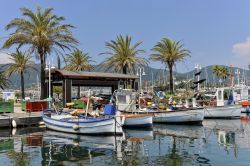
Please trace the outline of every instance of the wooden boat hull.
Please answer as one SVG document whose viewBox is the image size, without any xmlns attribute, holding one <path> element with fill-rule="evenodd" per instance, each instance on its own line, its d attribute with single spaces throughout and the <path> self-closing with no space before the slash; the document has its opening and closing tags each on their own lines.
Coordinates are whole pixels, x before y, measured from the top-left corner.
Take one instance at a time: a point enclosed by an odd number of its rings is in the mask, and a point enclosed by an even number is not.
<svg viewBox="0 0 250 166">
<path fill-rule="evenodd" d="M 182 111 L 178 111 L 160 112 L 154 113 L 153 122 L 160 123 L 195 123 L 201 123 L 203 121 L 204 117 L 204 109 L 193 109 L 195 110 Z"/>
<path fill-rule="evenodd" d="M 79 118 L 67 120 L 66 121 L 63 114 L 60 118 L 60 115 L 51 116 L 51 117 L 48 116 L 43 114 L 42 117 L 45 124 L 47 128 L 58 131 L 70 133 L 83 134 L 122 134 L 122 127 L 116 122 L 115 118 L 109 118 L 91 119 L 81 119 Z"/>
<path fill-rule="evenodd" d="M 122 126 L 125 127 L 151 127 L 153 124 L 153 119 L 152 115 L 135 114 L 123 114 L 117 117 L 118 119 L 119 117 Z"/>
<path fill-rule="evenodd" d="M 241 109 L 242 109 L 241 105 L 235 105 L 231 106 L 218 107 L 206 108 L 205 111 L 205 118 L 239 118 L 241 114 Z"/>
</svg>

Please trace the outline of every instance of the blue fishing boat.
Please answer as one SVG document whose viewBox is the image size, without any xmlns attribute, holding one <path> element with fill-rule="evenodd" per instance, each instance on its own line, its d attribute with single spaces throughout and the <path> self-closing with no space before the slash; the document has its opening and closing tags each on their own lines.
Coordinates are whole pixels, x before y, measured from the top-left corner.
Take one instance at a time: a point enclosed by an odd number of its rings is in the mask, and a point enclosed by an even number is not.
<svg viewBox="0 0 250 166">
<path fill-rule="evenodd" d="M 47 128 L 58 131 L 70 133 L 83 134 L 122 134 L 122 128 L 119 123 L 118 124 L 115 118 L 116 117 L 104 116 L 99 117 L 83 116 L 76 116 L 66 113 L 59 113 L 52 109 L 47 109 L 49 110 L 44 110 L 42 113 L 42 117 L 45 124 Z"/>
</svg>

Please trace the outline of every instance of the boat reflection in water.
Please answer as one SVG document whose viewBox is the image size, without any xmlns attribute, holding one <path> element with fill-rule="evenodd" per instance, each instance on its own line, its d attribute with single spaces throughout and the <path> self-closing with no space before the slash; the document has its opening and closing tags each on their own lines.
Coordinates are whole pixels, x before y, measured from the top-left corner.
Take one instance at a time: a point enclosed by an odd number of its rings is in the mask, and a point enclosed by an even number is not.
<svg viewBox="0 0 250 166">
<path fill-rule="evenodd" d="M 172 136 L 177 137 L 192 138 L 194 139 L 205 138 L 204 127 L 200 125 L 195 125 L 191 126 L 187 125 L 169 125 L 155 124 L 154 127 L 154 133 L 162 135 Z"/>
<path fill-rule="evenodd" d="M 158 141 L 158 146 L 153 147 L 149 151 L 157 154 L 155 162 L 158 165 L 173 165 L 171 166 L 178 165 L 210 165 L 210 160 L 200 154 L 202 147 L 206 142 L 204 128 L 202 125 L 195 126 L 181 125 L 168 125 L 158 124 L 154 126 L 154 136 L 156 141 Z M 148 155 L 153 155 L 152 153 Z"/>
<path fill-rule="evenodd" d="M 219 146 L 219 150 L 223 149 L 226 153 L 227 155 L 231 155 L 235 158 L 243 157 L 244 155 L 239 156 L 238 153 L 239 153 L 239 149 L 249 149 L 250 147 L 250 117 L 244 114 L 241 118 L 239 121 L 239 119 L 235 120 L 226 120 L 210 121 L 206 121 L 205 126 L 207 131 L 209 131 L 207 135 L 207 139 L 210 141 L 214 134 L 217 138 L 217 142 Z"/>
<path fill-rule="evenodd" d="M 163 124 L 155 124 L 153 128 L 144 130 L 140 129 L 125 129 L 122 136 L 92 136 L 71 134 L 49 130 L 42 128 L 25 128 L 14 131 L 0 129 L 0 158 L 2 163 L 6 163 L 5 165 L 69 165 L 151 165 L 168 165 L 172 166 L 195 165 L 221 165 L 225 163 L 225 165 L 249 165 L 250 135 L 250 120 L 246 119 L 238 120 L 207 120 L 203 121 L 203 126 L 171 125 Z"/>
<path fill-rule="evenodd" d="M 148 150 L 148 145 L 149 147 L 151 140 L 152 142 L 154 138 L 153 133 L 153 129 L 151 128 L 146 128 L 145 130 L 136 128 L 137 129 L 125 129 L 124 132 L 124 138 L 122 143 L 121 150 L 122 154 L 120 159 L 120 164 L 125 165 L 142 165 L 147 164 L 147 161 L 143 160 L 148 158 L 149 151 Z M 115 163 L 109 163 L 112 165 Z"/>
<path fill-rule="evenodd" d="M 93 159 L 103 156 L 112 154 L 116 152 L 118 158 L 120 158 L 121 152 L 120 148 L 122 141 L 122 136 L 92 136 L 72 134 L 54 131 L 48 130 L 44 132 L 42 152 L 43 162 L 42 160 L 43 165 L 59 165 L 57 164 L 69 165 L 77 162 L 81 164 L 88 163 L 90 164 L 93 163 Z"/>
<path fill-rule="evenodd" d="M 239 145 L 239 147 L 246 149 L 249 149 L 250 147 L 250 114 L 245 114 L 245 118 L 241 118 L 241 124 L 239 132 L 240 130 L 240 132 L 237 136 L 237 141 Z"/>
</svg>

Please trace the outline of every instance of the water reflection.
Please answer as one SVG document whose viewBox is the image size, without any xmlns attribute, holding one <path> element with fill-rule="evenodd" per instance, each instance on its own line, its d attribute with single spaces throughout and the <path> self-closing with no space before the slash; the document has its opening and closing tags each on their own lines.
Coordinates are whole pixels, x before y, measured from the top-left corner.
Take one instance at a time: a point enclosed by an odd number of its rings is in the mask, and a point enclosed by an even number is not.
<svg viewBox="0 0 250 166">
<path fill-rule="evenodd" d="M 116 162 L 117 164 L 128 165 L 143 165 L 148 162 L 144 160 L 146 158 L 147 160 L 148 156 L 148 151 L 147 142 L 149 142 L 153 140 L 153 130 L 151 129 L 142 130 L 134 129 L 125 129 L 124 132 L 124 136 L 121 148 L 121 155 L 120 162 Z"/>
<path fill-rule="evenodd" d="M 68 165 L 77 162 L 78 164 L 89 163 L 93 163 L 93 158 L 108 155 L 114 155 L 114 152 L 118 152 L 117 154 L 119 158 L 119 152 L 118 148 L 119 148 L 122 142 L 122 137 L 114 136 L 90 136 L 71 134 L 48 130 L 44 132 L 43 138 L 42 155 L 43 160 L 42 161 L 42 165 L 57 165 L 64 164 Z"/>
<path fill-rule="evenodd" d="M 240 132 L 237 136 L 237 140 L 238 140 L 239 147 L 243 148 L 250 149 L 250 114 L 246 114 L 245 117 L 246 118 L 241 118 Z"/>
<path fill-rule="evenodd" d="M 200 125 L 196 126 L 196 125 L 187 126 L 189 125 L 171 125 L 155 124 L 154 127 L 154 132 L 155 134 L 171 136 L 177 137 L 192 138 L 196 139 L 201 138 L 205 138 L 204 127 Z"/>
<path fill-rule="evenodd" d="M 194 165 L 198 163 L 201 164 L 205 165 L 209 165 L 209 159 L 200 155 L 199 153 L 200 149 L 205 142 L 205 138 L 204 127 L 202 126 L 197 126 L 175 125 L 164 125 L 160 124 L 158 125 L 154 125 L 155 140 L 158 140 L 158 146 L 157 150 L 158 152 L 158 156 L 156 160 L 157 165 L 162 165 L 179 166 L 188 164 L 189 165 Z M 166 140 L 167 142 L 167 148 L 162 147 L 162 144 L 166 144 Z"/>
<path fill-rule="evenodd" d="M 223 163 L 227 163 L 227 165 L 244 165 L 250 162 L 248 158 L 250 154 L 250 127 L 250 123 L 249 119 L 235 120 L 208 120 L 204 121 L 203 126 L 196 126 L 155 124 L 153 128 L 148 130 L 128 129 L 124 130 L 123 136 L 89 136 L 70 134 L 48 130 L 44 128 L 22 128 L 15 131 L 7 130 L 0 130 L 0 159 L 5 163 L 5 166 L 12 165 L 104 165 L 172 165 L 176 166 L 189 165 L 219 165 Z"/>
</svg>

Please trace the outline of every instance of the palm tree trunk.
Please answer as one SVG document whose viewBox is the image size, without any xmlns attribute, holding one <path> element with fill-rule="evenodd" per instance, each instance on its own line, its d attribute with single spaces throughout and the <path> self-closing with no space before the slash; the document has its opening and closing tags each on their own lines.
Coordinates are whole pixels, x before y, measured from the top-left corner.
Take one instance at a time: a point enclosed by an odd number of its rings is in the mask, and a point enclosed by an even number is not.
<svg viewBox="0 0 250 166">
<path fill-rule="evenodd" d="M 127 74 L 127 65 L 126 65 L 124 66 L 123 67 L 123 74 Z"/>
<path fill-rule="evenodd" d="M 44 57 L 43 53 L 39 53 L 40 55 L 40 62 L 41 64 L 40 75 L 41 73 L 40 78 L 41 88 L 41 92 L 40 92 L 41 94 L 40 99 L 44 99 L 46 98 L 45 93 L 45 88 L 46 90 L 45 85 L 46 87 L 45 82 L 45 55 Z"/>
<path fill-rule="evenodd" d="M 21 87 L 22 99 L 25 99 L 24 84 L 24 75 L 22 71 L 21 74 Z"/>
<path fill-rule="evenodd" d="M 61 61 L 59 55 L 57 57 L 58 69 L 62 68 L 61 67 Z"/>
<path fill-rule="evenodd" d="M 78 86 L 77 89 L 77 98 L 80 98 L 80 86 Z"/>
<path fill-rule="evenodd" d="M 173 94 L 174 93 L 173 86 L 173 66 L 169 65 L 169 76 L 170 80 L 169 78 L 170 82 L 170 93 Z"/>
</svg>

